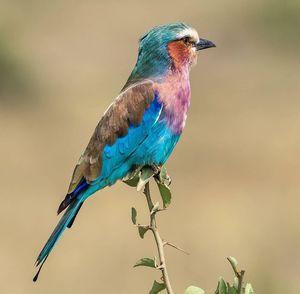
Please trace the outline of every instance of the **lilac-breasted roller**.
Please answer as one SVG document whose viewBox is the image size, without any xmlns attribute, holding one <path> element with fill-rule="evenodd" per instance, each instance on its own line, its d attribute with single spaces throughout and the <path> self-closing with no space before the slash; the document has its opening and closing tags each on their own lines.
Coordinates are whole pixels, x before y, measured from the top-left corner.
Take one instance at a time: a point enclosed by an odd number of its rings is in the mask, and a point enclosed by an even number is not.
<svg viewBox="0 0 300 294">
<path fill-rule="evenodd" d="M 184 128 L 190 103 L 190 91 L 189 73 L 191 66 L 197 62 L 197 51 L 215 46 L 212 42 L 199 37 L 195 29 L 183 23 L 175 23 L 155 27 L 141 37 L 139 44 L 138 58 L 135 66 L 125 85 L 118 96 L 105 112 L 98 124 L 86 148 L 75 167 L 66 197 L 59 206 L 58 213 L 65 212 L 37 258 L 36 266 L 41 266 L 33 281 L 36 280 L 42 266 L 65 229 L 71 227 L 82 205 L 87 198 L 97 191 L 113 184 L 118 180 L 122 180 L 136 168 L 148 165 L 160 166 L 164 164 L 172 152 L 179 139 Z"/>
</svg>

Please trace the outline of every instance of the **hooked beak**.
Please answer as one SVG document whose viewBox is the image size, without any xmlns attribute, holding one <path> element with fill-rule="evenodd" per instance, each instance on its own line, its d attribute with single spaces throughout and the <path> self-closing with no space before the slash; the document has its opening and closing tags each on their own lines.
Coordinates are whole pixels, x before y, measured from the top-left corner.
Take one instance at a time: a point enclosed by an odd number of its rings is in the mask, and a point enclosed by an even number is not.
<svg viewBox="0 0 300 294">
<path fill-rule="evenodd" d="M 212 42 L 208 40 L 200 38 L 198 42 L 197 44 L 196 42 L 195 48 L 196 46 L 196 51 L 197 51 L 213 47 L 216 47 L 216 45 Z"/>
</svg>

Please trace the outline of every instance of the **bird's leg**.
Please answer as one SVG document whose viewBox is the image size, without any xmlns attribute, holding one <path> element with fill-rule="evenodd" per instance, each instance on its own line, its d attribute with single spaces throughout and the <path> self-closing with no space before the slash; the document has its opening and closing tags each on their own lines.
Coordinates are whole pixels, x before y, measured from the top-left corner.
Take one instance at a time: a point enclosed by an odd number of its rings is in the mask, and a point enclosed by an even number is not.
<svg viewBox="0 0 300 294">
<path fill-rule="evenodd" d="M 154 173 L 154 176 L 159 176 L 161 170 L 161 166 L 154 164 L 150 165 L 150 166 L 152 169 Z"/>
<path fill-rule="evenodd" d="M 172 181 L 171 177 L 167 174 L 167 169 L 166 171 L 165 167 L 153 164 L 152 163 L 151 167 L 154 172 L 154 178 L 159 181 L 163 180 L 163 183 L 169 186 L 171 185 Z"/>
</svg>

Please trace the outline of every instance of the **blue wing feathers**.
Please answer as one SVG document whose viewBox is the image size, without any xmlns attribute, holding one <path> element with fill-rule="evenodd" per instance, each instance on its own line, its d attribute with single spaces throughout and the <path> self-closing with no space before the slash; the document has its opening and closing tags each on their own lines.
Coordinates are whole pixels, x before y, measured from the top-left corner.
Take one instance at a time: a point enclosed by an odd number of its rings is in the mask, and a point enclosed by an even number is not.
<svg viewBox="0 0 300 294">
<path fill-rule="evenodd" d="M 153 101 L 145 112 L 141 124 L 137 126 L 130 125 L 127 135 L 117 139 L 113 146 L 105 145 L 103 152 L 104 153 L 101 173 L 98 179 L 91 183 L 92 186 L 97 186 L 96 190 L 107 185 L 111 185 L 120 179 L 124 178 L 128 172 L 130 172 L 133 166 L 149 164 L 162 164 L 166 161 L 176 144 L 179 138 L 179 135 L 174 135 L 169 127 L 163 114 L 163 105 L 159 100 L 159 96 L 156 94 Z"/>
<path fill-rule="evenodd" d="M 105 182 L 108 184 L 112 184 L 117 180 L 123 177 L 128 173 L 130 168 L 127 168 L 126 162 L 131 155 L 134 154 L 141 144 L 149 135 L 153 126 L 156 122 L 160 114 L 163 105 L 159 102 L 158 95 L 155 95 L 154 99 L 148 108 L 144 113 L 142 121 L 139 126 L 130 125 L 126 136 L 117 139 L 113 145 L 105 145 L 103 152 L 104 156 L 102 158 L 102 169 L 99 178 L 92 183 L 92 185 L 101 183 Z M 121 177 L 117 178 L 116 176 L 111 176 L 116 169 L 120 169 L 116 174 Z"/>
</svg>

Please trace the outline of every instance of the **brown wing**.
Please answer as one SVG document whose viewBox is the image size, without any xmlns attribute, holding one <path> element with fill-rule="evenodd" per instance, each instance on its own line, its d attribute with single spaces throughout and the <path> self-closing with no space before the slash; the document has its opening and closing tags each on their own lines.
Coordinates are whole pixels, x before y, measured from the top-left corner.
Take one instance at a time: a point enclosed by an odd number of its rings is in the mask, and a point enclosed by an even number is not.
<svg viewBox="0 0 300 294">
<path fill-rule="evenodd" d="M 124 136 L 128 133 L 128 129 L 130 124 L 137 126 L 141 123 L 144 112 L 150 105 L 154 98 L 153 85 L 151 81 L 147 81 L 131 86 L 122 92 L 104 114 L 97 126 L 90 140 L 86 149 L 80 158 L 78 163 L 75 168 L 73 174 L 69 187 L 68 194 L 72 193 L 82 179 L 83 177 L 87 182 L 91 182 L 100 176 L 102 161 L 102 152 L 105 145 L 113 145 L 117 138 Z"/>
</svg>

